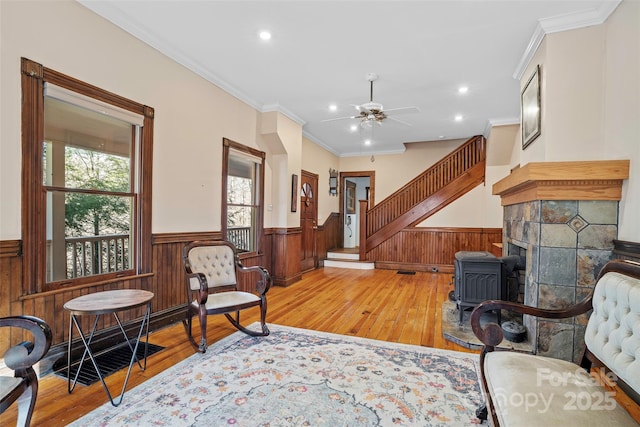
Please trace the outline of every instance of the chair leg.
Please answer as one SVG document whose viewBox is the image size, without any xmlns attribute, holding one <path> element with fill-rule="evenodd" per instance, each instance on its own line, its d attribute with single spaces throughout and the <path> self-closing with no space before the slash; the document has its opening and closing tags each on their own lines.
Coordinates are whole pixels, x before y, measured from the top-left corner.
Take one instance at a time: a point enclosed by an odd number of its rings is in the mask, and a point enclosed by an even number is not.
<svg viewBox="0 0 640 427">
<path fill-rule="evenodd" d="M 266 324 L 266 320 L 267 304 L 266 298 L 262 298 L 262 303 L 260 307 L 261 311 L 261 326 L 264 336 L 269 335 L 270 332 Z"/>
<path fill-rule="evenodd" d="M 35 406 L 38 388 L 38 380 L 35 372 L 31 367 L 28 373 L 29 381 L 29 385 L 19 398 L 17 398 L 18 410 L 17 426 L 30 426 L 32 416 Z"/>
<path fill-rule="evenodd" d="M 185 331 L 190 342 L 198 351 L 202 351 L 200 349 L 201 345 L 195 341 L 194 336 L 193 338 L 192 324 L 193 314 L 194 314 L 190 307 L 188 309 L 186 315 L 186 319 L 183 320 L 183 325 L 185 329 Z"/>
<path fill-rule="evenodd" d="M 476 412 L 476 417 L 482 421 L 486 421 L 488 416 L 488 412 L 486 404 L 483 404 L 483 405 L 477 408 L 475 412 Z"/>
<path fill-rule="evenodd" d="M 201 353 L 205 353 L 207 348 L 206 334 L 207 322 L 207 315 L 206 311 L 200 310 L 199 315 L 201 333 L 201 337 L 200 344 L 198 349 Z"/>
</svg>

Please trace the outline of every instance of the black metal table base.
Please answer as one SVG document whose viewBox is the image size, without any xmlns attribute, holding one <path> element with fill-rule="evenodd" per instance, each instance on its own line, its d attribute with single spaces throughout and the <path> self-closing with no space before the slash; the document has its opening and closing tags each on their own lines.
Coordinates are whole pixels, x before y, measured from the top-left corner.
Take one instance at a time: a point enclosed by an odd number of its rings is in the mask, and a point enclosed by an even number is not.
<svg viewBox="0 0 640 427">
<path fill-rule="evenodd" d="M 85 361 L 88 355 L 92 363 L 112 405 L 116 407 L 120 405 L 123 398 L 133 365 L 136 361 L 142 372 L 146 369 L 146 364 L 148 351 L 149 331 L 149 322 L 151 307 L 151 302 L 147 306 L 145 314 L 142 319 L 134 345 L 128 337 L 124 328 L 116 312 L 113 313 L 117 323 L 132 353 L 130 362 L 120 395 L 116 400 L 112 396 L 102 374 L 91 349 L 91 343 L 94 337 L 99 320 L 102 314 L 97 314 L 90 332 L 86 337 L 79 322 L 76 314 L 71 314 L 69 330 L 69 337 L 67 366 L 68 392 L 71 393 L 74 389 L 78 381 L 78 376 Z M 71 369 L 71 346 L 73 339 L 73 330 L 74 324 L 78 332 L 85 348 L 75 374 L 72 380 Z M 142 361 L 138 359 L 137 354 L 138 347 L 145 327 L 146 327 L 145 347 L 144 356 Z"/>
</svg>

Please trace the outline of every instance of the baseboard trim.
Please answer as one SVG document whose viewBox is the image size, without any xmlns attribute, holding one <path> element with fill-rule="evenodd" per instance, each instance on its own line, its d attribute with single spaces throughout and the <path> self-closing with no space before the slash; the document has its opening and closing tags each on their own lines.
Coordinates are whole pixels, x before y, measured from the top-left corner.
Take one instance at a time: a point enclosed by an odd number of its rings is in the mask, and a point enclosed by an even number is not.
<svg viewBox="0 0 640 427">
<path fill-rule="evenodd" d="M 283 287 L 287 287 L 301 280 L 302 276 L 302 274 L 298 274 L 288 278 L 282 279 L 278 279 L 274 278 L 273 281 L 273 285 Z"/>
<path fill-rule="evenodd" d="M 454 274 L 454 265 L 427 264 L 411 263 L 385 262 L 387 261 L 375 261 L 375 269 L 399 270 L 408 271 L 415 271 L 433 273 L 447 273 Z"/>
</svg>

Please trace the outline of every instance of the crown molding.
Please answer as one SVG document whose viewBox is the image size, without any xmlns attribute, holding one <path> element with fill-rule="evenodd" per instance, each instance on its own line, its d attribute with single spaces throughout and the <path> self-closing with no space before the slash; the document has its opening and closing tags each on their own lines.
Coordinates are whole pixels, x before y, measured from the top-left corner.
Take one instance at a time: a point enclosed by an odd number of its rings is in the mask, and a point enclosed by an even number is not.
<svg viewBox="0 0 640 427">
<path fill-rule="evenodd" d="M 264 105 L 259 111 L 263 113 L 274 112 L 278 112 L 286 116 L 290 119 L 297 123 L 298 125 L 303 126 L 307 123 L 298 116 L 289 110 L 276 103 L 277 104 Z"/>
<path fill-rule="evenodd" d="M 520 118 L 503 118 L 501 119 L 489 119 L 486 124 L 484 130 L 482 134 L 487 140 L 489 136 L 493 127 L 499 126 L 516 125 L 520 124 Z"/>
<path fill-rule="evenodd" d="M 361 151 L 355 152 L 348 152 L 340 154 L 339 157 L 364 157 L 381 155 L 400 154 L 404 153 L 407 148 L 403 145 L 402 149 L 394 150 L 389 150 L 373 151 L 365 152 Z"/>
<path fill-rule="evenodd" d="M 528 44 L 513 74 L 514 79 L 520 80 L 543 39 L 546 34 L 582 28 L 590 26 L 599 25 L 605 22 L 613 11 L 618 7 L 622 0 L 607 0 L 602 3 L 598 9 L 589 9 L 582 12 L 568 14 L 547 18 L 540 19 Z"/>
<path fill-rule="evenodd" d="M 339 157 L 341 157 L 339 153 L 332 148 L 328 146 L 320 140 L 318 139 L 313 135 L 309 133 L 305 130 L 303 130 L 302 134 L 304 135 L 303 136 L 322 148 Z"/>
<path fill-rule="evenodd" d="M 198 62 L 187 57 L 178 49 L 173 46 L 167 41 L 154 36 L 145 29 L 141 24 L 117 7 L 117 3 L 105 3 L 86 0 L 76 0 L 82 5 L 100 16 L 109 17 L 110 22 L 151 47 L 158 52 L 170 58 L 241 101 L 261 112 L 278 111 L 303 127 L 306 122 L 289 110 L 278 104 L 264 105 L 254 99 L 244 92 L 209 71 Z M 120 25 L 115 23 L 125 23 Z"/>
</svg>

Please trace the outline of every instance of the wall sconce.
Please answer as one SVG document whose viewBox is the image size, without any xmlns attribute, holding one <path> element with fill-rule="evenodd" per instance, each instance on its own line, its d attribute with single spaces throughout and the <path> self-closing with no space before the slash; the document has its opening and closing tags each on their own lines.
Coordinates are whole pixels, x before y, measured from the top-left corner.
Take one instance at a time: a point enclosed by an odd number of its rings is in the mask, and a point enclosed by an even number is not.
<svg viewBox="0 0 640 427">
<path fill-rule="evenodd" d="M 338 194 L 338 171 L 330 168 L 329 171 L 329 194 L 333 196 L 337 196 Z"/>
</svg>

